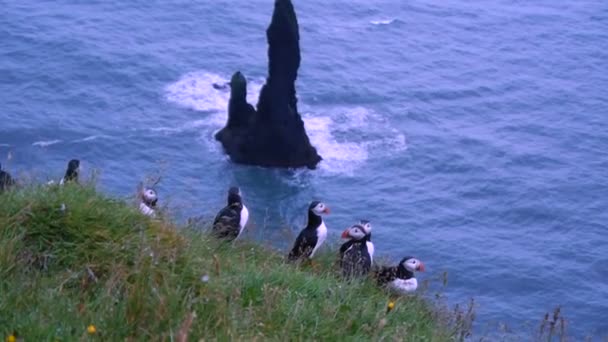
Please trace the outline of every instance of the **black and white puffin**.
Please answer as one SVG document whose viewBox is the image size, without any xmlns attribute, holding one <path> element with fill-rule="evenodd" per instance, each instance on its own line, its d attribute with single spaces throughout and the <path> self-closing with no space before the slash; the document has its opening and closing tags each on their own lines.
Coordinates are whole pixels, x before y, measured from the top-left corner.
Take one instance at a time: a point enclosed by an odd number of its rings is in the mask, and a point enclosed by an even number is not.
<svg viewBox="0 0 608 342">
<path fill-rule="evenodd" d="M 0 192 L 7 190 L 12 186 L 16 183 L 8 172 L 2 170 L 2 167 L 0 163 Z"/>
<path fill-rule="evenodd" d="M 418 271 L 423 272 L 425 271 L 425 267 L 423 263 L 414 257 L 408 256 L 403 258 L 397 266 L 389 267 L 381 267 L 375 274 L 378 284 L 382 286 L 385 286 L 390 290 L 398 294 L 406 294 L 415 291 L 418 285 L 414 272 Z"/>
<path fill-rule="evenodd" d="M 150 188 L 145 188 L 147 189 L 143 189 L 140 195 L 140 203 L 139 208 L 141 213 L 147 216 L 152 217 L 156 217 L 156 206 L 158 201 L 158 197 L 156 191 Z"/>
<path fill-rule="evenodd" d="M 329 214 L 329 209 L 323 202 L 317 201 L 312 201 L 308 209 L 308 221 L 307 225 L 299 234 L 296 239 L 292 249 L 288 256 L 288 260 L 293 261 L 302 258 L 307 258 L 312 259 L 327 237 L 327 228 L 321 216 L 324 214 Z"/>
<path fill-rule="evenodd" d="M 73 159 L 69 161 L 66 172 L 64 176 L 61 180 L 60 183 L 62 185 L 68 182 L 73 182 L 71 181 L 78 183 L 79 174 L 80 170 L 80 161 L 77 159 Z"/>
<path fill-rule="evenodd" d="M 358 224 L 356 224 L 353 226 L 358 226 L 362 227 L 362 228 L 365 233 L 365 239 L 368 251 L 373 262 L 374 246 L 371 240 L 371 233 L 372 229 L 371 222 L 368 220 L 361 219 Z M 355 240 L 351 239 L 342 244 L 339 251 L 340 259 L 342 258 L 344 253 L 351 245 Z M 342 238 L 347 238 L 349 237 L 344 235 L 348 233 L 348 229 L 347 228 L 342 234 Z"/>
<path fill-rule="evenodd" d="M 240 236 L 248 221 L 249 216 L 249 212 L 247 208 L 243 203 L 241 191 L 238 187 L 231 187 L 228 192 L 227 206 L 220 210 L 215 219 L 213 225 L 212 232 L 216 237 L 230 241 L 234 240 Z"/>
<path fill-rule="evenodd" d="M 369 273 L 372 265 L 373 248 L 370 254 L 367 238 L 368 233 L 362 225 L 357 224 L 347 229 L 342 233 L 342 238 L 350 238 L 348 247 L 342 252 L 340 263 L 342 271 L 342 275 L 346 278 L 365 276 Z"/>
</svg>

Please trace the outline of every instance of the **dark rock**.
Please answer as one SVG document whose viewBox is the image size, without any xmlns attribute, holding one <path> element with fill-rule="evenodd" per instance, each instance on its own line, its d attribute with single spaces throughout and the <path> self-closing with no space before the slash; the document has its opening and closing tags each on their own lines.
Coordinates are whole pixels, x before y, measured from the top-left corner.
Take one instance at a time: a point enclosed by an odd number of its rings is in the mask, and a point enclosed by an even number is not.
<svg viewBox="0 0 608 342">
<path fill-rule="evenodd" d="M 219 90 L 227 90 L 230 84 L 228 83 L 213 83 L 212 85 L 214 89 Z"/>
<path fill-rule="evenodd" d="M 234 162 L 269 167 L 307 167 L 313 169 L 322 159 L 311 144 L 304 128 L 304 124 L 298 111 L 295 84 L 300 63 L 299 35 L 297 18 L 291 0 L 276 0 L 272 20 L 267 30 L 269 69 L 267 80 L 260 93 L 256 111 L 246 100 L 247 81 L 239 71 L 234 74 L 230 83 L 231 93 L 228 111 L 228 120 L 226 126 L 214 136 L 222 143 L 225 151 Z"/>
</svg>

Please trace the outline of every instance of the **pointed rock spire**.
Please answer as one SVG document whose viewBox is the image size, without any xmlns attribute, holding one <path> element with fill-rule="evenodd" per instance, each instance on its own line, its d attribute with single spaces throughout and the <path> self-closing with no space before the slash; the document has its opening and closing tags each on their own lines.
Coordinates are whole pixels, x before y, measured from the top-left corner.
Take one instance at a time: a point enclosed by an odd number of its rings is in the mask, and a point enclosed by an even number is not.
<svg viewBox="0 0 608 342">
<path fill-rule="evenodd" d="M 225 151 L 234 162 L 269 167 L 303 167 L 314 168 L 322 159 L 310 142 L 305 130 L 304 124 L 298 111 L 295 84 L 300 63 L 299 30 L 295 12 L 291 0 L 276 0 L 271 22 L 267 30 L 269 69 L 267 80 L 260 93 L 256 111 L 246 100 L 246 79 L 239 71 L 234 74 L 231 81 L 231 94 L 228 111 L 228 120 L 226 126 L 216 134 L 216 139 L 222 143 Z"/>
</svg>

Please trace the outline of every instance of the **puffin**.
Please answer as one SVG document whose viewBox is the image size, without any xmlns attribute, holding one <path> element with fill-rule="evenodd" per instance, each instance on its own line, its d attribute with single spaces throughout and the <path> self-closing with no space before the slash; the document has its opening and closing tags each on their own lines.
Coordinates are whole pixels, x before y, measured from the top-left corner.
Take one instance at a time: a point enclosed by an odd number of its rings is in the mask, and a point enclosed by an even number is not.
<svg viewBox="0 0 608 342">
<path fill-rule="evenodd" d="M 398 294 L 405 294 L 413 292 L 417 289 L 418 284 L 414 274 L 415 271 L 425 272 L 425 265 L 419 260 L 411 256 L 406 256 L 401 260 L 397 266 L 391 267 L 382 266 L 376 273 L 375 276 L 377 279 L 378 285 L 383 286 Z"/>
<path fill-rule="evenodd" d="M 243 231 L 248 221 L 249 215 L 248 208 L 244 205 L 240 188 L 236 187 L 230 187 L 228 193 L 227 206 L 221 209 L 215 218 L 212 229 L 212 233 L 218 238 L 223 239 L 228 241 L 232 241 L 239 237 Z"/>
<path fill-rule="evenodd" d="M 60 181 L 60 185 L 62 185 L 68 182 L 72 182 L 78 183 L 78 179 L 80 170 L 80 161 L 77 159 L 73 159 L 69 161 L 66 172 L 64 176 Z"/>
<path fill-rule="evenodd" d="M 9 173 L 3 170 L 1 164 L 0 165 L 0 192 L 1 192 L 8 189 L 16 183 Z"/>
<path fill-rule="evenodd" d="M 139 209 L 141 213 L 147 216 L 154 218 L 156 217 L 156 206 L 158 199 L 157 193 L 154 189 L 150 188 L 146 188 L 141 192 L 140 196 L 141 203 L 140 201 Z"/>
<path fill-rule="evenodd" d="M 364 276 L 368 274 L 372 265 L 372 260 L 373 250 L 370 252 L 366 238 L 368 233 L 362 225 L 357 224 L 347 229 L 342 233 L 342 238 L 350 238 L 348 247 L 342 254 L 340 262 L 343 277 L 348 278 Z"/>
<path fill-rule="evenodd" d="M 362 227 L 362 228 L 365 233 L 365 240 L 369 254 L 373 262 L 374 246 L 371 240 L 371 232 L 372 228 L 370 220 L 361 219 L 358 224 L 351 227 L 358 226 Z M 351 239 L 341 245 L 339 252 L 340 259 L 342 259 L 344 253 L 352 244 L 352 243 L 357 240 Z M 348 228 L 342 233 L 342 238 L 348 238 L 349 236 L 344 234 L 348 233 Z"/>
<path fill-rule="evenodd" d="M 307 225 L 299 234 L 296 239 L 292 249 L 288 255 L 288 261 L 294 261 L 303 258 L 312 259 L 327 237 L 327 228 L 321 216 L 324 214 L 329 214 L 329 209 L 325 203 L 316 200 L 311 202 L 308 208 L 308 221 Z"/>
</svg>

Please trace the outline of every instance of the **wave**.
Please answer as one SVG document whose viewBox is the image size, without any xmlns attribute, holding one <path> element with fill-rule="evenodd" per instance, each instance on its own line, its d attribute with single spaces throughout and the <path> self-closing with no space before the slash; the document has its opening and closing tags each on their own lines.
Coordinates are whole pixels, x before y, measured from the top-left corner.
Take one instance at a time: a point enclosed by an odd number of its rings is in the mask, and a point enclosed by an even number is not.
<svg viewBox="0 0 608 342">
<path fill-rule="evenodd" d="M 57 139 L 55 140 L 37 141 L 31 144 L 33 145 L 31 146 L 46 147 L 62 142 L 62 140 Z"/>
<path fill-rule="evenodd" d="M 178 126 L 174 127 L 163 126 L 159 127 L 154 127 L 147 129 L 152 132 L 169 133 L 179 133 L 193 130 L 197 130 L 199 128 L 204 127 L 209 125 L 209 121 L 200 119 L 201 120 L 196 120 L 184 123 Z"/>
<path fill-rule="evenodd" d="M 90 135 L 80 139 L 77 139 L 71 140 L 68 142 L 73 143 L 80 143 L 92 141 L 103 138 L 108 138 L 108 136 L 104 135 Z M 33 143 L 32 142 L 32 146 L 42 147 L 46 147 L 57 144 L 62 142 L 64 141 L 59 139 L 55 139 L 53 140 L 49 140 L 37 141 Z"/>
<path fill-rule="evenodd" d="M 92 135 L 81 139 L 77 139 L 72 141 L 73 143 L 86 142 L 96 140 L 98 139 L 108 137 L 104 135 Z"/>
<path fill-rule="evenodd" d="M 359 106 L 310 106 L 300 103 L 302 118 L 312 144 L 316 147 L 323 160 L 320 165 L 320 169 L 332 173 L 351 174 L 372 156 L 385 156 L 407 149 L 406 136 L 392 127 L 385 117 L 367 108 Z M 167 100 L 183 107 L 209 113 L 205 119 L 199 119 L 185 123 L 176 127 L 165 127 L 151 128 L 152 132 L 173 133 L 195 130 L 201 133 L 200 140 L 212 152 L 221 153 L 221 149 L 213 137 L 215 132 L 223 127 L 226 121 L 226 115 L 229 98 L 229 90 L 219 89 L 213 84 L 225 84 L 228 80 L 220 75 L 203 71 L 187 73 L 174 83 L 170 84 L 165 88 Z M 248 82 L 248 91 L 247 98 L 250 103 L 256 103 L 264 80 L 253 80 Z M 319 116 L 320 112 L 327 113 Z"/>
<path fill-rule="evenodd" d="M 369 22 L 373 25 L 388 25 L 394 22 L 396 19 L 392 18 L 394 19 L 386 19 L 376 20 L 372 20 Z"/>
</svg>

